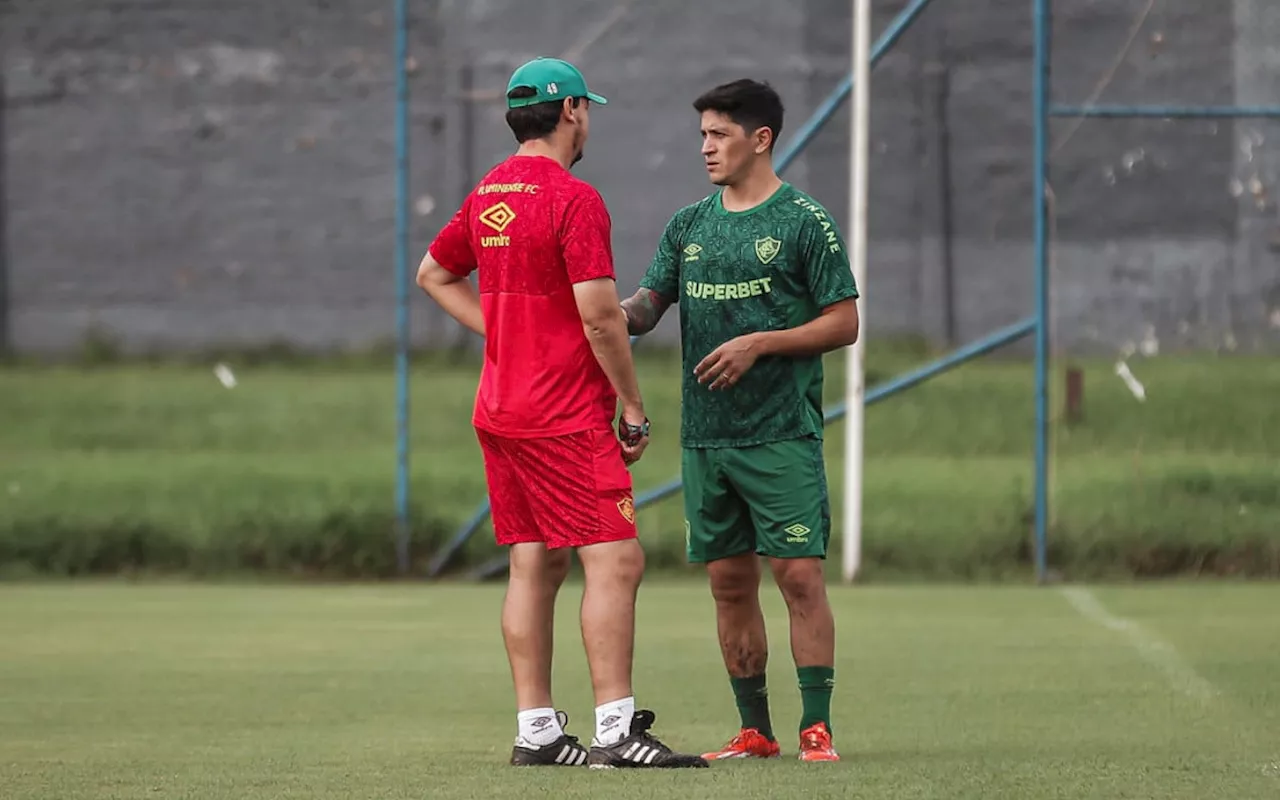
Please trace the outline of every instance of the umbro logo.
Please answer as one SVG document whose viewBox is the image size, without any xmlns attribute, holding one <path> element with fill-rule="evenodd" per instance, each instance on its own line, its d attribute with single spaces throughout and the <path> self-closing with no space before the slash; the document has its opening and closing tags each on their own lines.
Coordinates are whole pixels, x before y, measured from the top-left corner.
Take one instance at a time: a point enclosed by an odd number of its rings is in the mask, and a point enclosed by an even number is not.
<svg viewBox="0 0 1280 800">
<path fill-rule="evenodd" d="M 701 245 L 695 243 L 691 243 L 682 250 L 685 256 L 684 261 L 687 262 L 697 261 L 703 249 Z"/>
<path fill-rule="evenodd" d="M 784 533 L 788 534 L 786 541 L 794 543 L 806 542 L 811 530 L 802 524 L 796 523 L 783 528 Z"/>
<path fill-rule="evenodd" d="M 478 220 L 498 233 L 502 233 L 516 217 L 515 212 L 504 202 L 500 202 L 482 211 L 478 216 Z"/>
</svg>

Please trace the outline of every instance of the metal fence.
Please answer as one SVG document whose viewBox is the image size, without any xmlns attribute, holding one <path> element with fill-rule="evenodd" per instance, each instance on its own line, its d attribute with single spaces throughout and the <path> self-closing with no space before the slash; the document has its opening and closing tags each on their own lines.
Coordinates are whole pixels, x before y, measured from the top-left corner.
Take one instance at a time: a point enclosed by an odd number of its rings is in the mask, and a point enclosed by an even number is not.
<svg viewBox="0 0 1280 800">
<path fill-rule="evenodd" d="M 400 391 L 396 506 L 403 523 L 409 503 L 407 377 L 411 348 L 467 345 L 455 326 L 412 293 L 407 276 L 427 242 L 481 173 L 510 150 L 498 90 L 513 67 L 536 54 L 560 54 L 575 59 L 615 102 L 593 119 L 593 139 L 580 172 L 602 190 L 614 216 L 620 283 L 634 286 L 671 211 L 705 194 L 690 103 L 699 89 L 745 73 L 767 78 L 781 89 L 789 109 L 781 162 L 786 176 L 847 217 L 849 0 L 717 3 L 461 0 L 279 4 L 144 0 L 105 7 L 87 0 L 11 0 L 5 9 L 0 311 L 5 343 L 21 353 L 64 352 L 87 346 L 173 351 L 278 345 L 307 349 L 395 346 Z M 1212 4 L 1143 0 L 1051 4 L 1046 0 L 899 0 L 874 3 L 877 70 L 872 92 L 871 257 L 874 336 L 911 335 L 957 350 L 954 356 L 870 393 L 877 400 L 947 366 L 1033 333 L 1037 364 L 1036 537 L 1042 570 L 1047 509 L 1048 361 L 1056 354 L 1185 350 L 1272 351 L 1280 347 L 1280 219 L 1273 196 L 1280 158 L 1280 129 L 1272 119 L 1280 14 L 1269 0 Z M 669 319 L 652 337 L 670 343 L 677 334 Z M 650 502 L 679 488 L 675 481 L 644 496 Z M 458 541 L 483 520 L 483 507 Z"/>
</svg>

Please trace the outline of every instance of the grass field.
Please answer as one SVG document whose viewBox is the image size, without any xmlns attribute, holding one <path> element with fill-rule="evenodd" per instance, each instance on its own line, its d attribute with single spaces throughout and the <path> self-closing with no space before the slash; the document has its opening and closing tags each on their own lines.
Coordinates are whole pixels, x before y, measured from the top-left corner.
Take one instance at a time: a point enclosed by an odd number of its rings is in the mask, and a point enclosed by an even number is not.
<svg viewBox="0 0 1280 800">
<path fill-rule="evenodd" d="M 206 365 L 9 366 L 0 373 L 0 568 L 11 574 L 81 574 L 135 569 L 211 573 L 240 569 L 305 574 L 386 575 L 394 566 L 391 532 L 395 432 L 393 372 L 388 364 L 238 364 L 238 387 L 225 390 Z M 1255 357 L 1146 358 L 1133 364 L 1149 395 L 1139 403 L 1112 372 L 1112 361 L 1085 361 L 1084 420 L 1054 423 L 1051 564 L 1071 577 L 1195 573 L 1280 575 L 1280 403 L 1280 360 Z M 1032 498 L 1032 370 L 1026 361 L 991 359 L 966 366 L 871 408 L 866 416 L 865 535 L 868 579 L 899 575 L 978 578 L 1028 574 Z M 469 422 L 477 365 L 423 357 L 414 365 L 412 435 L 416 568 L 486 495 L 480 456 Z M 655 429 L 653 446 L 633 471 L 640 490 L 678 476 L 679 362 L 641 349 L 639 371 Z M 642 511 L 638 520 L 655 568 L 682 564 L 682 518 L 679 495 Z M 868 371 L 871 385 L 926 359 L 926 355 L 876 346 Z M 836 520 L 841 512 L 842 438 L 838 426 L 827 442 Z M 828 358 L 827 396 L 834 401 L 843 394 L 842 354 Z M 474 562 L 494 550 L 485 529 L 465 554 Z M 1066 363 L 1054 370 L 1055 393 Z"/>
<path fill-rule="evenodd" d="M 509 682 L 497 626 L 499 587 L 132 585 L 118 582 L 0 586 L 0 780 L 6 800 L 140 798 L 371 798 L 714 798 L 1160 798 L 1259 800 L 1280 796 L 1280 586 L 1228 582 L 1085 588 L 870 587 L 833 590 L 840 634 L 834 714 L 841 764 L 805 765 L 794 760 L 799 706 L 780 601 L 770 586 L 765 593 L 774 653 L 770 666 L 772 707 L 786 756 L 777 762 L 716 764 L 708 771 L 602 774 L 586 770 L 518 771 L 503 766 L 515 731 Z M 716 648 L 711 604 L 702 584 L 666 578 L 641 588 L 636 684 L 639 702 L 658 711 L 658 733 L 675 746 L 696 750 L 718 746 L 737 721 Z M 571 714 L 570 731 L 590 736 L 593 709 L 574 617 L 580 587 L 568 586 L 559 613 L 556 701 Z"/>
</svg>

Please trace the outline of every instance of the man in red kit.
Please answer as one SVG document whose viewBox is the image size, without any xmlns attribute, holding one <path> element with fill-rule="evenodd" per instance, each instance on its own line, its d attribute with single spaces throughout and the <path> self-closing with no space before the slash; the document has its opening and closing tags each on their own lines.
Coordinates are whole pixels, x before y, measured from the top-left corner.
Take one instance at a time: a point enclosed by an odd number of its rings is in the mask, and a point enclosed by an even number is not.
<svg viewBox="0 0 1280 800">
<path fill-rule="evenodd" d="M 484 359 L 473 418 L 484 459 L 496 540 L 510 549 L 510 570 L 501 623 L 516 695 L 519 728 L 510 763 L 520 766 L 707 767 L 701 756 L 675 753 L 651 734 L 654 712 L 635 709 L 632 681 L 636 592 L 644 570 L 644 555 L 637 538 L 629 465 L 640 457 L 648 442 L 648 425 L 633 365 L 625 319 L 616 290 L 611 247 L 611 220 L 599 192 L 568 172 L 581 158 L 589 130 L 589 107 L 608 102 L 590 91 L 578 69 L 559 59 L 539 58 L 518 67 L 508 84 L 506 120 L 520 147 L 479 182 L 429 248 L 418 272 L 418 284 L 454 318 L 485 338 Z M 551 693 L 552 633 L 556 595 L 569 569 L 571 549 L 576 549 L 586 574 L 580 622 L 596 700 L 596 732 L 589 750 L 563 731 L 568 717 L 554 709 Z M 478 294 L 467 278 L 478 271 Z M 618 436 L 613 427 L 619 401 Z"/>
</svg>

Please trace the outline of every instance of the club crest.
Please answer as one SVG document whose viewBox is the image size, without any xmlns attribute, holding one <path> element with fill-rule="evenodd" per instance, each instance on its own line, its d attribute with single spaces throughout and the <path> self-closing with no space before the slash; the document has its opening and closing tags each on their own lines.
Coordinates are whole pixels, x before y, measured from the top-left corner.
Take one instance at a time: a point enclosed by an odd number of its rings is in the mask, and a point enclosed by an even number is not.
<svg viewBox="0 0 1280 800">
<path fill-rule="evenodd" d="M 630 523 L 634 523 L 635 518 L 634 511 L 634 505 L 632 497 L 628 496 L 617 502 L 617 506 L 619 511 L 625 520 Z"/>
<path fill-rule="evenodd" d="M 755 251 L 758 258 L 762 264 L 769 264 L 777 256 L 780 251 L 782 242 L 772 237 L 766 237 L 755 240 Z"/>
</svg>

